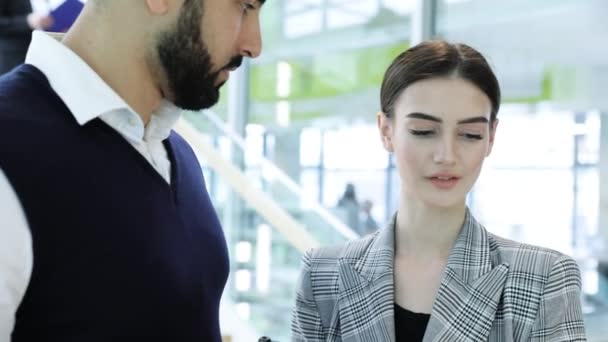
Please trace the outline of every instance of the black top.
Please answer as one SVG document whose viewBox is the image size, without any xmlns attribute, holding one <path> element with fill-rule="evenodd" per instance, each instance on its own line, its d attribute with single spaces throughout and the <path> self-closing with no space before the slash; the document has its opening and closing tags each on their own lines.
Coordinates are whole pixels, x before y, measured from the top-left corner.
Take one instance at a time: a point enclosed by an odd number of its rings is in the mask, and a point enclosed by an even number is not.
<svg viewBox="0 0 608 342">
<path fill-rule="evenodd" d="M 425 333 L 428 322 L 430 318 L 430 314 L 419 313 L 415 313 L 405 309 L 396 304 L 395 305 L 395 322 L 396 342 L 402 342 L 407 341 L 409 342 L 422 341 Z"/>
</svg>

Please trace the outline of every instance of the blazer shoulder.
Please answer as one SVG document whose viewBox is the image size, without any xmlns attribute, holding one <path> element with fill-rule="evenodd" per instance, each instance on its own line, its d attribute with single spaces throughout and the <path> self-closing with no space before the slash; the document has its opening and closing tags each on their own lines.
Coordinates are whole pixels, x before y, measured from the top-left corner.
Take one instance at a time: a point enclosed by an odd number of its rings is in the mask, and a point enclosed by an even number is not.
<svg viewBox="0 0 608 342">
<path fill-rule="evenodd" d="M 576 268 L 576 262 L 572 257 L 557 251 L 548 248 L 522 243 L 494 235 L 490 233 L 490 249 L 495 264 L 508 263 L 510 272 L 518 272 L 531 273 L 545 277 L 548 277 L 557 264 L 574 265 Z"/>
<path fill-rule="evenodd" d="M 330 268 L 335 269 L 339 260 L 357 260 L 363 257 L 378 233 L 377 231 L 376 233 L 368 236 L 350 241 L 340 244 L 315 248 L 308 251 L 305 256 L 305 262 L 311 271 Z"/>
</svg>

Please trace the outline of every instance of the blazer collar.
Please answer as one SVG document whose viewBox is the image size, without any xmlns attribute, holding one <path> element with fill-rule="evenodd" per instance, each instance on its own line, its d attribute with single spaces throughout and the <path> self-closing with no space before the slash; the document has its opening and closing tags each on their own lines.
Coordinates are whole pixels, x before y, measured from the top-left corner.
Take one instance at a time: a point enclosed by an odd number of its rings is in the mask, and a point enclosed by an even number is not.
<svg viewBox="0 0 608 342">
<path fill-rule="evenodd" d="M 490 244 L 490 236 L 484 227 L 475 220 L 467 208 L 464 222 L 460 233 L 448 258 L 446 269 L 435 300 L 423 342 L 448 340 L 471 341 L 484 341 L 488 339 L 502 295 L 508 271 L 509 265 L 505 263 L 493 266 Z"/>
<path fill-rule="evenodd" d="M 424 341 L 436 341 L 450 339 L 459 336 L 467 340 L 487 340 L 502 293 L 508 270 L 508 263 L 493 266 L 490 245 L 490 237 L 484 227 L 475 220 L 467 209 L 461 230 L 452 248 L 440 287 L 435 300 Z M 379 308 L 391 306 L 389 318 L 377 322 L 383 326 L 375 328 L 383 330 L 390 329 L 394 323 L 392 307 L 394 303 L 394 284 L 380 294 L 376 293 L 380 283 L 384 284 L 394 276 L 394 253 L 396 218 L 396 213 L 386 227 L 375 234 L 363 252 L 360 257 L 356 258 L 346 256 L 339 259 L 339 279 L 342 307 L 347 307 L 346 302 L 368 298 L 367 308 Z M 355 312 L 341 313 L 343 333 L 368 319 L 359 316 L 363 315 L 365 310 Z M 393 335 L 389 335 L 391 340 L 395 340 Z"/>
<path fill-rule="evenodd" d="M 351 259 L 348 256 L 341 258 L 341 262 L 345 262 L 352 265 L 353 270 L 360 274 L 363 278 L 371 282 L 388 272 L 393 273 L 394 245 L 394 237 L 397 213 L 395 213 L 385 228 L 378 231 L 373 236 L 370 243 L 367 246 L 362 254 L 355 251 L 355 253 L 363 256 Z"/>
<path fill-rule="evenodd" d="M 492 269 L 492 263 L 490 251 L 490 245 L 488 233 L 484 227 L 476 221 L 467 208 L 465 214 L 465 216 L 461 230 L 448 257 L 447 268 L 451 269 L 456 275 L 466 283 L 474 282 L 477 279 L 488 272 Z"/>
<path fill-rule="evenodd" d="M 330 325 L 340 327 L 342 341 L 347 342 L 374 341 L 395 341 L 394 314 L 394 292 L 393 269 L 394 245 L 394 225 L 395 215 L 387 227 L 375 233 L 369 243 L 354 243 L 350 252 L 338 260 L 338 278 L 339 294 L 337 299 L 338 315 L 334 316 Z"/>
<path fill-rule="evenodd" d="M 462 227 L 448 258 L 447 268 L 451 269 L 460 278 L 467 283 L 472 282 L 488 272 L 493 268 L 491 258 L 489 238 L 488 233 L 482 225 L 478 223 L 467 208 Z M 350 263 L 355 271 L 368 281 L 372 281 L 377 277 L 388 272 L 393 272 L 396 220 L 398 214 L 395 213 L 385 228 L 378 231 L 373 237 L 366 249 L 359 258 L 342 257 L 341 261 Z"/>
</svg>

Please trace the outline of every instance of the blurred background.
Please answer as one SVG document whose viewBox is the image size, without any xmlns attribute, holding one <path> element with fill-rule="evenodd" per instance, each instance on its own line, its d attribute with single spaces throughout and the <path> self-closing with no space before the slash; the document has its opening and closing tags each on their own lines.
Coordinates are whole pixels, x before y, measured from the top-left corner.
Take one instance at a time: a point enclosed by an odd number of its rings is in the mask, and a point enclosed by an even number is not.
<svg viewBox="0 0 608 342">
<path fill-rule="evenodd" d="M 374 118 L 379 108 L 379 88 L 384 72 L 395 56 L 420 40 L 438 37 L 471 45 L 487 56 L 498 77 L 504 94 L 495 148 L 467 202 L 473 212 L 491 232 L 519 241 L 551 248 L 575 257 L 581 267 L 584 293 L 581 299 L 590 341 L 608 340 L 608 273 L 606 245 L 608 238 L 608 82 L 608 2 L 601 0 L 268 0 L 262 14 L 264 46 L 262 56 L 233 74 L 219 104 L 208 112 L 187 114 L 184 124 L 193 133 L 191 141 L 197 140 L 207 182 L 230 239 L 232 270 L 224 305 L 224 333 L 236 341 L 251 341 L 262 334 L 281 341 L 289 341 L 289 325 L 301 253 L 309 247 L 345 241 L 382 227 L 397 207 L 400 183 L 394 163 L 381 146 Z"/>
</svg>

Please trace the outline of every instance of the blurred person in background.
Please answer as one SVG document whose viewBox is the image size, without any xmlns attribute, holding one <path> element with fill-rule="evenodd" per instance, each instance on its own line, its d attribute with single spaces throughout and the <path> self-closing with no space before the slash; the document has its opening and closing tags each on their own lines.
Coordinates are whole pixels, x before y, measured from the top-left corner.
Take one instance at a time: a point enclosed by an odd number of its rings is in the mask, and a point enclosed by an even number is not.
<svg viewBox="0 0 608 342">
<path fill-rule="evenodd" d="M 373 202 L 370 200 L 364 200 L 361 205 L 361 225 L 362 229 L 361 230 L 362 234 L 360 235 L 365 235 L 373 233 L 379 228 L 377 221 L 374 218 L 372 212 L 373 206 Z"/>
<path fill-rule="evenodd" d="M 25 61 L 27 50 L 31 40 L 32 30 L 43 30 L 49 27 L 53 24 L 53 19 L 48 14 L 33 12 L 32 7 L 31 0 L 2 0 L 0 3 L 0 75 L 4 74 L 21 64 Z"/>
<path fill-rule="evenodd" d="M 359 234 L 361 233 L 360 228 L 361 224 L 360 223 L 359 213 L 360 209 L 360 205 L 358 201 L 354 184 L 350 183 L 347 183 L 343 194 L 339 200 L 338 199 L 337 208 L 341 211 L 341 215 L 344 219 L 344 221 L 351 229 Z"/>
<path fill-rule="evenodd" d="M 500 103 L 500 91 L 498 81 L 484 57 L 470 46 L 442 41 L 429 41 L 410 48 L 395 59 L 386 72 L 381 89 L 381 112 L 376 116 L 383 147 L 394 155 L 402 184 L 398 210 L 387 226 L 374 234 L 336 247 L 324 247 L 308 251 L 303 258 L 303 268 L 298 284 L 292 323 L 293 341 L 320 341 L 339 340 L 345 342 L 410 341 L 586 341 L 580 300 L 581 282 L 578 266 L 572 258 L 558 252 L 505 239 L 488 232 L 473 216 L 466 206 L 465 199 L 478 177 L 485 159 L 492 150 L 498 122 L 497 115 Z"/>
</svg>

